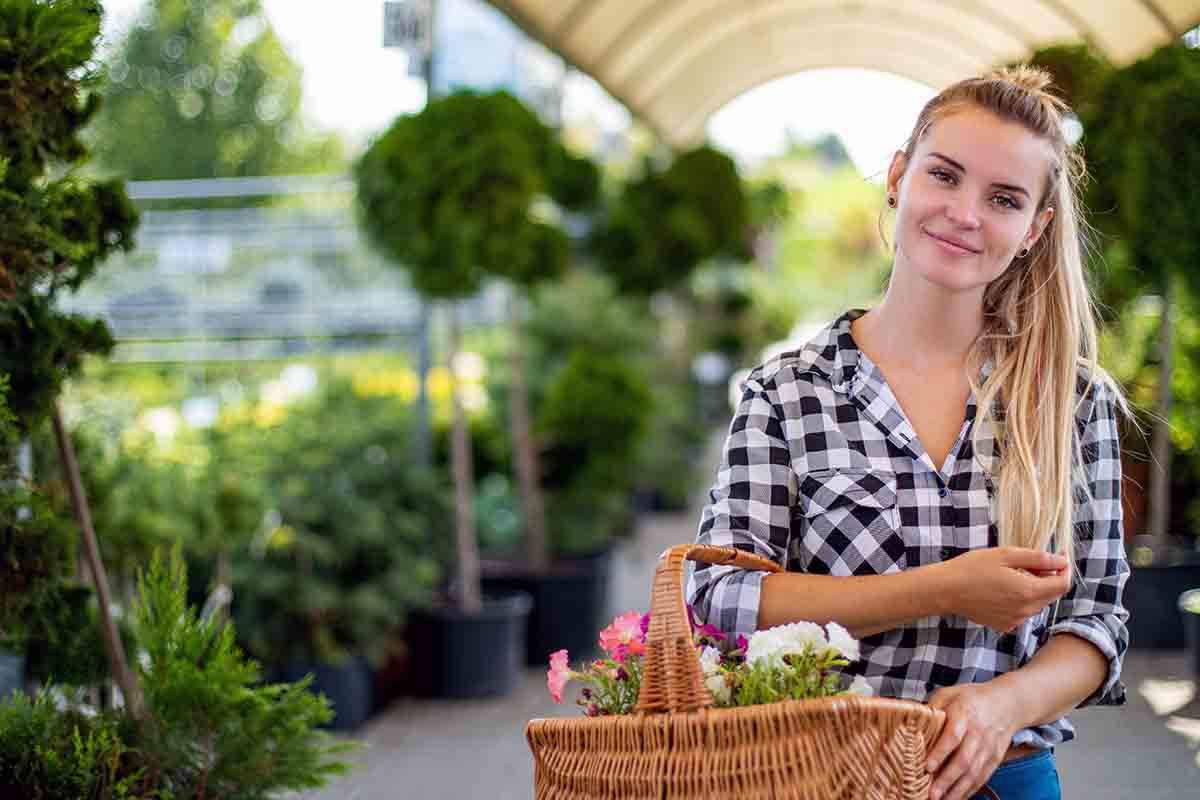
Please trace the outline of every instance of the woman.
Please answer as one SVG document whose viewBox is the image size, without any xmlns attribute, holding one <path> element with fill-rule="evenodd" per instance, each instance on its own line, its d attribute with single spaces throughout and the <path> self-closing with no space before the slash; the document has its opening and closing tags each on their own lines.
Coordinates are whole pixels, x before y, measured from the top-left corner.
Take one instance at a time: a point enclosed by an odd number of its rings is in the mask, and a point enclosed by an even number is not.
<svg viewBox="0 0 1200 800">
<path fill-rule="evenodd" d="M 1062 136 L 1065 105 L 1047 91 L 1050 77 L 1026 66 L 954 84 L 924 106 L 905 149 L 895 154 L 887 175 L 887 204 L 896 211 L 894 264 L 886 296 L 871 311 L 850 310 L 799 350 L 779 355 L 749 373 L 699 531 L 699 543 L 736 547 L 772 558 L 788 570 L 775 575 L 717 566 L 696 569 L 687 592 L 700 617 L 733 635 L 799 620 L 837 621 L 862 640 L 863 657 L 844 672 L 864 676 L 878 695 L 926 701 L 947 713 L 947 725 L 929 754 L 933 800 L 964 800 L 987 787 L 1004 800 L 1060 798 L 1053 747 L 1075 737 L 1065 714 L 1077 706 L 1124 703 L 1120 664 L 1129 640 L 1120 596 L 1129 571 L 1122 544 L 1117 406 L 1129 411 L 1119 388 L 1096 363 L 1096 321 L 1084 270 L 1076 189 L 1083 161 Z"/>
</svg>

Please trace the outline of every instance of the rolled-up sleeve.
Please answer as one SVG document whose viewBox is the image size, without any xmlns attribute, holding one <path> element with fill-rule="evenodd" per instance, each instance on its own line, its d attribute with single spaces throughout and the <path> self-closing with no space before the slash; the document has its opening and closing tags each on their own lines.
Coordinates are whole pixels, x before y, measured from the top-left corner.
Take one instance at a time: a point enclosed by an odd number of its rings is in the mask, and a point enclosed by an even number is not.
<svg viewBox="0 0 1200 800">
<path fill-rule="evenodd" d="M 1108 659 L 1108 674 L 1102 686 L 1078 706 L 1125 704 L 1125 687 L 1121 680 L 1121 664 L 1129 643 L 1127 624 L 1129 614 L 1122 602 L 1123 589 L 1130 573 L 1124 548 L 1122 527 L 1120 447 L 1113 391 L 1101 382 L 1094 388 L 1093 412 L 1084 428 L 1081 443 L 1084 468 L 1092 496 L 1076 507 L 1076 563 L 1078 578 L 1060 604 L 1057 621 L 1050 630 L 1050 635 L 1073 634 L 1093 644 Z"/>
<path fill-rule="evenodd" d="M 784 567 L 791 530 L 791 516 L 797 488 L 783 417 L 771 383 L 752 379 L 745 381 L 742 398 L 735 412 L 724 448 L 716 479 L 701 515 L 697 544 L 735 547 L 773 560 Z M 764 572 L 714 565 L 697 567 L 689 579 L 687 595 L 699 619 L 718 627 L 733 643 L 739 634 L 749 637 L 756 629 Z"/>
</svg>

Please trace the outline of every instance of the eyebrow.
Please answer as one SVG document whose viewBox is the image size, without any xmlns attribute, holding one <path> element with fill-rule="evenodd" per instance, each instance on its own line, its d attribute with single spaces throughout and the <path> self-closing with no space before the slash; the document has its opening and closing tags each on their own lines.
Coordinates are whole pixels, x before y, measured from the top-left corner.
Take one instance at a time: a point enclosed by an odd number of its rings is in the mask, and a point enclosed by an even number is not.
<svg viewBox="0 0 1200 800">
<path fill-rule="evenodd" d="M 994 182 L 992 185 L 996 187 L 1023 194 L 1031 200 L 1031 196 L 1029 192 L 1019 185 Z M 967 172 L 966 168 L 956 161 L 938 152 L 931 152 L 928 155 L 941 159 L 954 167 L 963 173 Z"/>
</svg>

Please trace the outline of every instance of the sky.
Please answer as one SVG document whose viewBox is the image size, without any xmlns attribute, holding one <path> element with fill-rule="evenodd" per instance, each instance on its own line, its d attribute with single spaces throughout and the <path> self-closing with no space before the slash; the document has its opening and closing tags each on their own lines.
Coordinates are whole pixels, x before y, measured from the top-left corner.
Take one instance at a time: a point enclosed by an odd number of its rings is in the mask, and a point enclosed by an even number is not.
<svg viewBox="0 0 1200 800">
<path fill-rule="evenodd" d="M 935 93 L 933 89 L 896 76 L 866 70 L 840 69 L 808 72 L 777 80 L 744 94 L 716 113 L 709 123 L 710 140 L 749 166 L 782 149 L 789 134 L 807 140 L 832 131 L 840 137 L 860 173 L 880 180 L 892 153 L 903 144 L 922 105 Z M 382 47 L 383 0 L 347 0 L 313 3 L 290 0 L 263 0 L 272 25 L 304 72 L 304 112 L 319 126 L 335 129 L 356 143 L 385 127 L 398 114 L 419 109 L 425 98 L 423 82 L 408 75 L 406 54 Z M 593 117 L 606 129 L 620 129 L 628 124 L 629 115 L 589 78 L 577 75 L 568 82 L 564 107 L 565 119 Z M 135 14 L 143 0 L 106 0 L 106 36 L 114 39 Z"/>
</svg>

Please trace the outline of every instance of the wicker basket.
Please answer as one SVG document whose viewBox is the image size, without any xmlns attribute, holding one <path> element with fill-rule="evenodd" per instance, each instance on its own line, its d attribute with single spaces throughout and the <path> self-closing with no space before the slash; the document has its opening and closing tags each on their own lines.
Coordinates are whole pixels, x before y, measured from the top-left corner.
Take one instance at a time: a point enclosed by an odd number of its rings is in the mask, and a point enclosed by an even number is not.
<svg viewBox="0 0 1200 800">
<path fill-rule="evenodd" d="M 781 568 L 771 561 L 732 549 L 681 544 L 666 551 L 659 560 L 654 581 L 642 685 L 635 713 L 623 716 L 535 719 L 526 726 L 526 736 L 534 757 L 536 799 L 551 800 L 698 798 L 793 798 L 797 800 L 840 800 L 844 799 L 913 800 L 928 798 L 931 778 L 924 768 L 925 757 L 945 722 L 945 714 L 916 702 L 845 695 L 817 700 L 789 701 L 750 707 L 718 709 L 704 683 L 682 593 L 684 559 L 775 572 Z"/>
</svg>

